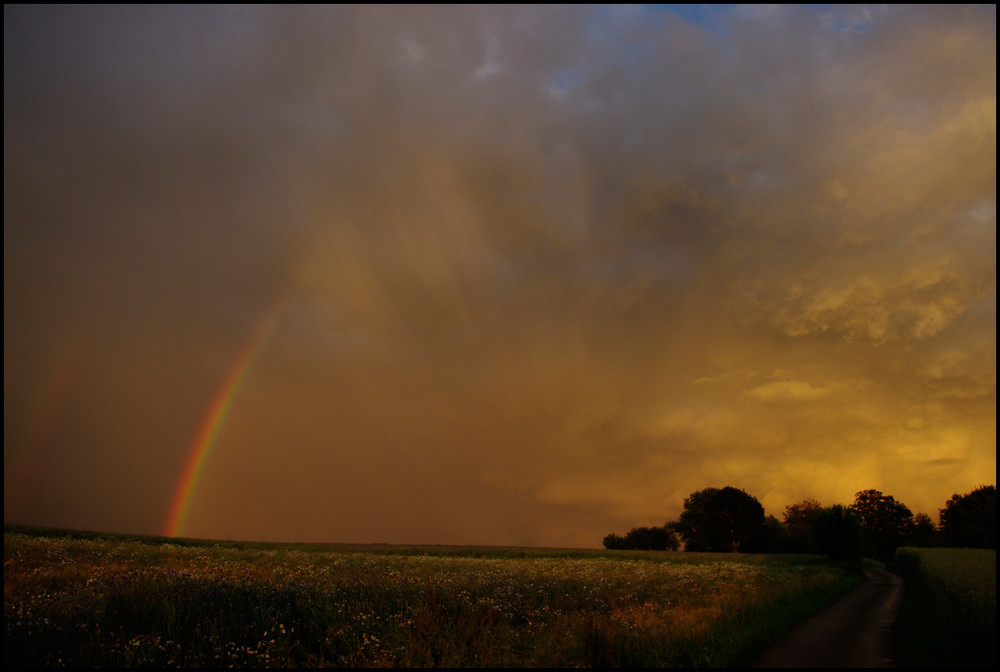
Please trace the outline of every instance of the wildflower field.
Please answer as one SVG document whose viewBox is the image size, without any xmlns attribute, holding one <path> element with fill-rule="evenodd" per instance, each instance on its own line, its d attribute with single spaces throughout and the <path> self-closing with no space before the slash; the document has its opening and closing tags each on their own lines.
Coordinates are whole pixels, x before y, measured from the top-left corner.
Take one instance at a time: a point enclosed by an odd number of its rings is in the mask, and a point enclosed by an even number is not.
<svg viewBox="0 0 1000 672">
<path fill-rule="evenodd" d="M 892 568 L 906 579 L 907 593 L 896 627 L 897 648 L 901 653 L 901 664 L 908 667 L 996 667 L 996 549 L 899 548 L 896 553 Z"/>
<path fill-rule="evenodd" d="M 148 537 L 44 533 L 6 528 L 4 536 L 4 663 L 17 666 L 283 667 L 566 666 L 717 667 L 752 664 L 762 650 L 796 623 L 855 585 L 859 579 L 815 556 L 773 556 L 690 554 L 662 552 L 429 547 L 417 548 L 187 542 Z"/>
</svg>

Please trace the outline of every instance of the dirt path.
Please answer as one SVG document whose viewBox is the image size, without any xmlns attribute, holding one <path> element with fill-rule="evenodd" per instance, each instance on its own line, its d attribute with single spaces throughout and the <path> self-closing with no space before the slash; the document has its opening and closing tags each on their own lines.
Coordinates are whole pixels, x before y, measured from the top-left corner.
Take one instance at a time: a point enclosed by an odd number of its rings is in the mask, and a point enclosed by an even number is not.
<svg viewBox="0 0 1000 672">
<path fill-rule="evenodd" d="M 850 668 L 893 668 L 891 630 L 903 598 L 903 583 L 901 578 L 883 569 L 868 569 L 866 581 L 839 601 L 798 626 L 788 636 L 763 655 L 757 667 L 766 668 L 801 668 L 805 667 Z"/>
</svg>

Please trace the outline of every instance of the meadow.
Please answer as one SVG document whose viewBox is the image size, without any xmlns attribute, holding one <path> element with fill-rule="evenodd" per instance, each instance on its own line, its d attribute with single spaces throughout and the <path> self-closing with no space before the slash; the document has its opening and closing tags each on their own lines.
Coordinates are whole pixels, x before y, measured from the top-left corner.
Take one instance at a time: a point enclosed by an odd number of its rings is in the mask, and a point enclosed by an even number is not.
<svg viewBox="0 0 1000 672">
<path fill-rule="evenodd" d="M 900 653 L 900 665 L 907 667 L 996 667 L 996 549 L 901 548 L 896 551 L 892 569 L 904 577 L 906 584 L 906 597 L 896 624 L 896 646 Z"/>
<path fill-rule="evenodd" d="M 216 543 L 92 534 L 60 534 L 7 527 L 4 536 L 4 663 L 19 666 L 186 667 L 368 667 L 483 666 L 572 667 L 576 666 L 715 667 L 751 665 L 764 649 L 798 622 L 853 587 L 861 579 L 815 556 L 780 556 L 624 551 Z"/>
</svg>

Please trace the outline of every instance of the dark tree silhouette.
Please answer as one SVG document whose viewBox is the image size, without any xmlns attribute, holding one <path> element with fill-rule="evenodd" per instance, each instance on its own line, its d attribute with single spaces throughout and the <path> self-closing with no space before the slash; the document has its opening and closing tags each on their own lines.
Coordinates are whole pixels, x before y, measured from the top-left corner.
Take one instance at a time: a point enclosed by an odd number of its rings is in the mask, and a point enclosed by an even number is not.
<svg viewBox="0 0 1000 672">
<path fill-rule="evenodd" d="M 865 551 L 869 557 L 882 561 L 889 561 L 899 546 L 903 545 L 913 532 L 913 515 L 909 508 L 897 501 L 890 495 L 884 495 L 878 490 L 870 489 L 856 493 L 855 501 L 850 507 L 860 515 L 865 544 Z"/>
<path fill-rule="evenodd" d="M 765 537 L 761 548 L 761 552 L 770 553 L 784 553 L 795 552 L 785 524 L 772 515 L 767 515 L 765 521 Z"/>
<path fill-rule="evenodd" d="M 976 548 L 997 548 L 996 523 L 997 495 L 995 485 L 982 486 L 964 495 L 954 494 L 940 512 L 940 530 L 946 544 L 950 546 Z"/>
<path fill-rule="evenodd" d="M 693 493 L 684 500 L 684 507 L 677 526 L 678 533 L 684 538 L 686 551 L 747 552 L 760 551 L 766 537 L 766 520 L 763 507 L 757 499 L 742 490 L 731 487 L 718 488 L 707 488 Z"/>
<path fill-rule="evenodd" d="M 810 534 L 815 550 L 843 563 L 855 571 L 861 571 L 864 547 L 861 518 L 853 509 L 838 504 L 823 510 L 813 517 L 810 527 Z"/>
<path fill-rule="evenodd" d="M 676 551 L 679 547 L 679 541 L 672 528 L 673 524 L 669 523 L 660 527 L 644 527 L 634 528 L 623 537 L 615 534 L 610 534 L 603 539 L 604 548 L 611 550 L 672 550 Z"/>
<path fill-rule="evenodd" d="M 939 534 L 929 515 L 924 513 L 918 513 L 914 515 L 912 533 L 910 537 L 906 542 L 906 545 L 921 547 L 931 547 L 939 545 Z"/>
<path fill-rule="evenodd" d="M 783 518 L 788 538 L 786 548 L 787 552 L 806 553 L 815 550 L 810 531 L 812 523 L 816 516 L 824 510 L 820 503 L 813 499 L 807 499 L 798 503 L 786 506 Z"/>
</svg>

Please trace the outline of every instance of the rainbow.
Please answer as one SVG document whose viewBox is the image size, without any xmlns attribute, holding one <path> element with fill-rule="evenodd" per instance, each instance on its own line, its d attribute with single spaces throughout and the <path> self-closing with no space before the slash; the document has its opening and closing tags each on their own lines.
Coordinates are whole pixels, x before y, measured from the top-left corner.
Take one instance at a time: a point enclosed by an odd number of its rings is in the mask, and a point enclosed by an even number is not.
<svg viewBox="0 0 1000 672">
<path fill-rule="evenodd" d="M 257 325 L 228 373 L 205 414 L 190 449 L 179 481 L 173 496 L 163 534 L 169 537 L 176 537 L 181 535 L 188 517 L 195 492 L 222 427 L 242 386 L 275 325 L 287 301 L 288 293 L 284 293 L 274 302 Z"/>
</svg>

